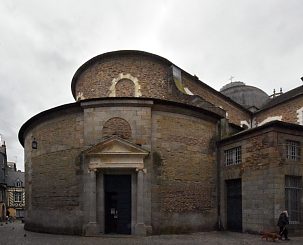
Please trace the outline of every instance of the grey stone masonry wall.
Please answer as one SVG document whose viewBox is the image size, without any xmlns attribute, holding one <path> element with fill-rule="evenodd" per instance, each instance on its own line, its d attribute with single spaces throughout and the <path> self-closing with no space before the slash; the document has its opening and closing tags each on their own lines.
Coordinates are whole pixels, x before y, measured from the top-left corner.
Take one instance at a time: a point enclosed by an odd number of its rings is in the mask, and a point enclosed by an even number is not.
<svg viewBox="0 0 303 245">
<path fill-rule="evenodd" d="M 155 233 L 173 233 L 188 232 L 214 229 L 216 222 L 216 169 L 214 149 L 214 137 L 216 133 L 216 123 L 199 118 L 166 112 L 154 111 L 152 119 L 153 123 L 152 129 L 153 133 L 153 168 L 152 191 L 152 222 Z"/>
<path fill-rule="evenodd" d="M 49 117 L 47 121 L 43 121 L 26 132 L 25 141 L 25 176 L 26 198 L 26 220 L 25 229 L 48 232 L 76 234 L 81 234 L 81 222 L 82 214 L 79 202 L 80 188 L 80 180 L 79 176 L 80 166 L 79 152 L 82 150 L 83 138 L 83 113 L 71 110 L 62 114 L 58 113 L 56 117 Z M 32 149 L 32 141 L 35 139 L 38 145 L 37 149 Z"/>
<path fill-rule="evenodd" d="M 114 99 L 112 102 L 112 106 L 108 107 L 97 107 L 89 107 L 85 108 L 84 113 L 84 133 L 85 145 L 88 147 L 96 144 L 104 140 L 104 136 L 109 136 L 107 135 L 103 135 L 103 127 L 106 122 L 114 118 L 119 118 L 123 119 L 129 123 L 131 130 L 131 136 L 129 140 L 136 144 L 139 144 L 146 149 L 150 150 L 151 146 L 150 140 L 151 126 L 151 108 L 147 103 L 147 107 L 138 106 L 134 103 L 132 107 L 128 106 L 115 105 Z"/>
</svg>

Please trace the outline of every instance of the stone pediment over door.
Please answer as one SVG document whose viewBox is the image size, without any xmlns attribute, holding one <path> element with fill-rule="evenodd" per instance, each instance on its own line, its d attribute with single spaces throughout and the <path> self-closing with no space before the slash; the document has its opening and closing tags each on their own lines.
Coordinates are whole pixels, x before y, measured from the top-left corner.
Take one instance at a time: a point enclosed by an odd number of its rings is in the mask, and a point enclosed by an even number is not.
<svg viewBox="0 0 303 245">
<path fill-rule="evenodd" d="M 129 168 L 144 169 L 144 159 L 149 153 L 149 152 L 135 144 L 120 138 L 116 136 L 114 136 L 99 143 L 92 147 L 88 149 L 84 152 L 85 156 L 89 161 L 88 165 L 89 169 L 114 168 Z"/>
</svg>

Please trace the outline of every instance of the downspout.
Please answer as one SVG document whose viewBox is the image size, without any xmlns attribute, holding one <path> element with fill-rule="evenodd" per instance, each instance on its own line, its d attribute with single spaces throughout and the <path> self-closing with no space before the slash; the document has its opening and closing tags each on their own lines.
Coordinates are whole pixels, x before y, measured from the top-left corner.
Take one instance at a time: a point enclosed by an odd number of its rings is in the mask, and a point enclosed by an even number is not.
<svg viewBox="0 0 303 245">
<path fill-rule="evenodd" d="M 221 167 L 220 165 L 221 161 L 220 150 L 218 141 L 221 140 L 222 134 L 222 118 L 218 123 L 218 134 L 216 144 L 216 154 L 217 172 L 217 228 L 218 230 L 222 230 L 223 228 L 221 218 Z"/>
</svg>

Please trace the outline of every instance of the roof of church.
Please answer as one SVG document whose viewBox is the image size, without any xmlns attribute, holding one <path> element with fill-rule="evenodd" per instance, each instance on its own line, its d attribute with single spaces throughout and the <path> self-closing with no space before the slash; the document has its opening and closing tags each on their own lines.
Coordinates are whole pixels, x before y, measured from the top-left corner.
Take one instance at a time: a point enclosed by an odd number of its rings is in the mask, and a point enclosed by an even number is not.
<svg viewBox="0 0 303 245">
<path fill-rule="evenodd" d="M 245 83 L 241 82 L 231 82 L 222 87 L 220 90 L 221 93 L 230 98 L 239 104 L 248 109 L 253 107 L 254 108 L 259 109 L 265 104 L 269 101 L 270 97 L 262 90 L 256 87 L 247 85 Z"/>
<path fill-rule="evenodd" d="M 160 61 L 169 66 L 173 65 L 178 68 L 186 75 L 192 78 L 193 81 L 198 82 L 196 83 L 210 90 L 211 92 L 224 99 L 228 102 L 249 113 L 251 112 L 249 110 L 230 98 L 203 82 L 196 76 L 189 73 L 165 58 L 155 54 L 143 51 L 137 50 L 116 50 L 118 51 L 114 51 L 101 54 L 94 57 L 90 59 L 80 66 L 75 73 L 72 79 L 71 86 L 72 93 L 74 98 L 76 99 L 76 83 L 81 73 L 90 66 L 95 63 L 103 59 L 111 57 L 123 56 L 132 55 L 148 56 Z"/>
<path fill-rule="evenodd" d="M 287 101 L 295 98 L 298 96 L 303 94 L 303 86 L 299 86 L 299 87 L 293 89 L 274 98 L 268 101 L 260 110 L 261 111 L 271 108 L 279 104 L 283 103 Z"/>
<path fill-rule="evenodd" d="M 21 170 L 16 171 L 13 169 L 8 168 L 7 175 L 7 186 L 9 187 L 13 187 L 17 185 L 15 185 L 17 180 L 21 181 L 22 183 L 23 188 L 24 186 L 24 172 L 19 171 Z"/>
<path fill-rule="evenodd" d="M 72 79 L 71 87 L 72 93 L 75 99 L 75 86 L 80 74 L 88 67 L 93 64 L 100 60 L 111 57 L 119 56 L 134 55 L 147 56 L 152 57 L 165 63 L 169 65 L 172 65 L 173 63 L 166 59 L 158 55 L 143 51 L 135 50 L 119 50 L 117 51 L 107 52 L 96 56 L 90 59 L 80 66 L 75 73 Z"/>
</svg>

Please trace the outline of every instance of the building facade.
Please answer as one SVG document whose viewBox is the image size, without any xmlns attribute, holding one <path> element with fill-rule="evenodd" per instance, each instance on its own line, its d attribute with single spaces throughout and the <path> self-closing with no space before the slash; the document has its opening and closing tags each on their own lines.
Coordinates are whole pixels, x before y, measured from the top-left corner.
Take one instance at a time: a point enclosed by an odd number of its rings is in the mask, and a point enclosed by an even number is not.
<svg viewBox="0 0 303 245">
<path fill-rule="evenodd" d="M 25 189 L 24 172 L 20 172 L 22 171 L 16 169 L 16 164 L 13 162 L 8 162 L 7 177 L 7 188 L 6 192 L 7 202 L 7 209 L 11 217 L 15 219 L 20 219 L 24 218 L 25 202 Z"/>
<path fill-rule="evenodd" d="M 6 177 L 7 161 L 6 148 L 4 140 L 2 143 L 1 134 L 0 136 L 0 221 L 5 221 L 6 219 L 6 190 L 7 188 Z"/>
<path fill-rule="evenodd" d="M 71 89 L 76 102 L 64 105 L 42 112 L 28 120 L 19 130 L 19 139 L 25 150 L 25 174 L 26 206 L 25 229 L 36 231 L 88 235 L 110 233 L 143 235 L 150 234 L 191 232 L 204 230 L 225 229 L 254 232 L 275 227 L 279 212 L 286 208 L 290 211 L 292 226 L 302 233 L 302 162 L 300 155 L 302 140 L 301 101 L 303 93 L 301 87 L 272 99 L 263 92 L 241 83 L 231 84 L 220 93 L 162 57 L 141 51 L 117 51 L 96 56 L 81 66 L 73 76 Z M 253 99 L 242 101 L 235 98 L 236 94 L 264 99 L 263 103 L 256 103 Z"/>
</svg>

